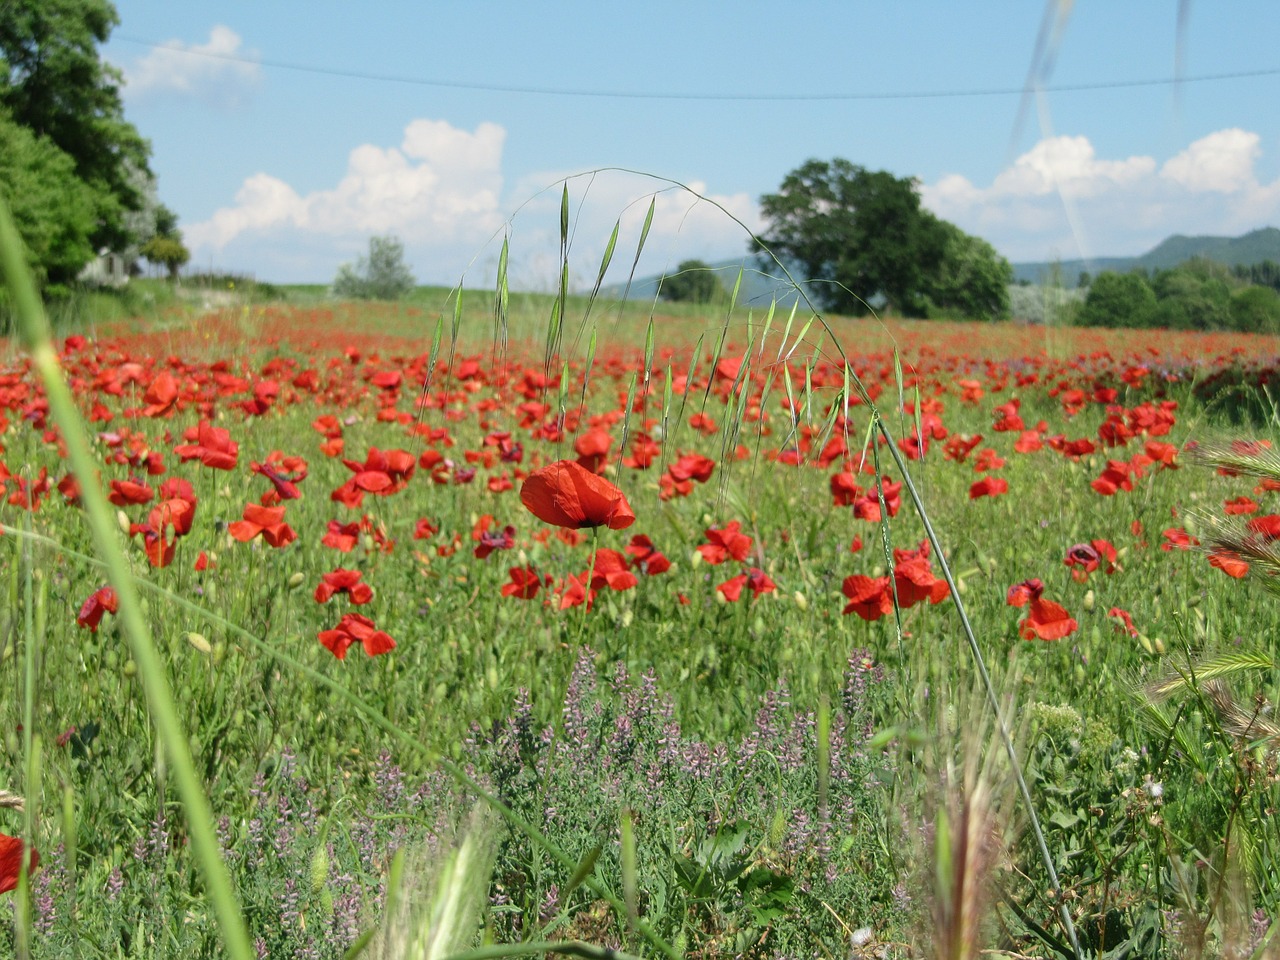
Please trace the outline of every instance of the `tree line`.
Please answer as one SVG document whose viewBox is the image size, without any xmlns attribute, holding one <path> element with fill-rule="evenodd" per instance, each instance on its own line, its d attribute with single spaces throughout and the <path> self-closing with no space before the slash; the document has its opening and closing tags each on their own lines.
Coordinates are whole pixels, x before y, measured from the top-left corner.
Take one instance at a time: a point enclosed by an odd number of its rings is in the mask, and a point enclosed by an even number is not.
<svg viewBox="0 0 1280 960">
<path fill-rule="evenodd" d="M 1208 331 L 1217 330 L 1273 334 L 1280 334 L 1280 265 L 1272 261 L 1233 267 L 1205 258 L 1194 258 L 1172 269 L 1150 271 L 1139 269 L 1123 273 L 1107 271 L 1087 280 L 1087 296 L 1075 307 L 1073 320 L 1077 325 L 1118 328 L 1159 328 Z"/>
<path fill-rule="evenodd" d="M 177 226 L 177 216 L 157 200 L 155 177 L 149 166 L 151 145 L 124 117 L 120 71 L 101 60 L 98 49 L 119 22 L 118 12 L 108 0 L 8 0 L 0 5 L 0 191 L 11 210 L 34 273 L 48 295 L 64 291 L 102 249 L 135 263 L 142 257 L 174 274 L 189 257 Z"/>
</svg>

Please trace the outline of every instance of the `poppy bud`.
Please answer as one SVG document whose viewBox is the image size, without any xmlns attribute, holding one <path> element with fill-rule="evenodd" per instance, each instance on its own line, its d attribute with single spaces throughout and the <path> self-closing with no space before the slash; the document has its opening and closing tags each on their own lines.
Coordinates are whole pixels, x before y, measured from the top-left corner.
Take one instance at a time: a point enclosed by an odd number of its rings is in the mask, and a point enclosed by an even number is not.
<svg viewBox="0 0 1280 960">
<path fill-rule="evenodd" d="M 1083 599 L 1083 607 L 1086 612 L 1091 612 L 1094 610 L 1096 599 L 1094 591 L 1090 588 L 1086 593 Z"/>
<path fill-rule="evenodd" d="M 634 618 L 634 613 L 631 609 L 627 609 L 622 612 L 620 619 L 620 626 L 625 629 L 630 626 Z"/>
<path fill-rule="evenodd" d="M 956 579 L 956 586 L 957 592 L 962 595 L 967 592 L 967 586 L 966 582 L 962 579 Z"/>
<path fill-rule="evenodd" d="M 225 641 L 219 640 L 212 645 L 212 659 L 214 666 L 221 666 L 225 659 L 227 651 L 227 646 Z"/>
<path fill-rule="evenodd" d="M 209 656 L 212 652 L 212 648 L 209 642 L 205 637 L 198 633 L 192 632 L 186 632 L 185 637 L 186 641 L 194 648 L 201 653 Z"/>
<path fill-rule="evenodd" d="M 131 526 L 131 522 L 126 513 L 122 510 L 118 510 L 116 516 L 118 524 L 123 532 L 127 534 L 129 533 Z"/>
<path fill-rule="evenodd" d="M 1149 654 L 1154 653 L 1153 646 L 1150 639 L 1144 634 L 1140 634 L 1138 639 L 1144 650 Z"/>
<path fill-rule="evenodd" d="M 329 870 L 329 859 L 327 851 L 327 843 L 323 841 L 317 845 L 310 867 L 310 875 L 311 891 L 313 895 L 318 894 L 325 886 Z"/>
<path fill-rule="evenodd" d="M 137 674 L 138 670 L 135 660 L 129 659 L 125 661 L 123 668 L 123 675 L 127 678 L 134 678 Z"/>
<path fill-rule="evenodd" d="M 807 610 L 808 606 L 807 599 L 803 593 L 797 590 L 794 594 L 794 599 L 796 604 L 802 611 Z"/>
<path fill-rule="evenodd" d="M 1185 602 L 1187 607 L 1191 608 L 1195 608 L 1201 603 L 1203 598 L 1200 594 L 1193 594 L 1187 598 Z"/>
<path fill-rule="evenodd" d="M 696 550 L 691 556 L 691 566 L 695 569 L 702 564 L 702 554 Z"/>
<path fill-rule="evenodd" d="M 1163 640 L 1157 637 L 1152 641 L 1156 654 L 1161 655 L 1165 654 L 1165 646 Z"/>
<path fill-rule="evenodd" d="M 305 580 L 305 575 L 300 571 L 292 574 L 287 581 L 289 589 L 293 590 L 301 587 Z"/>
</svg>

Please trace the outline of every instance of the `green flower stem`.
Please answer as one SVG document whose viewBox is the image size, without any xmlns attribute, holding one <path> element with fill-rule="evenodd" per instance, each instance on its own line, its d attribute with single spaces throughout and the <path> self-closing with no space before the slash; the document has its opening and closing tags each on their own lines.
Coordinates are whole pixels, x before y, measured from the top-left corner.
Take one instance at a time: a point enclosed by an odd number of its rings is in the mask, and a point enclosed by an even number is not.
<svg viewBox="0 0 1280 960">
<path fill-rule="evenodd" d="M 187 739 L 162 662 L 142 613 L 134 578 L 120 544 L 113 514 L 97 477 L 98 465 L 89 445 L 77 407 L 61 369 L 49 324 L 24 260 L 23 247 L 6 203 L 0 198 L 0 272 L 13 296 L 19 333 L 45 389 L 50 410 L 66 444 L 71 470 L 79 483 L 84 515 L 119 602 L 118 615 L 147 698 L 150 712 L 182 800 L 193 847 L 213 906 L 228 955 L 233 960 L 252 960 L 255 956 L 231 877 L 221 857 L 214 828 L 212 810 L 194 766 Z"/>
</svg>

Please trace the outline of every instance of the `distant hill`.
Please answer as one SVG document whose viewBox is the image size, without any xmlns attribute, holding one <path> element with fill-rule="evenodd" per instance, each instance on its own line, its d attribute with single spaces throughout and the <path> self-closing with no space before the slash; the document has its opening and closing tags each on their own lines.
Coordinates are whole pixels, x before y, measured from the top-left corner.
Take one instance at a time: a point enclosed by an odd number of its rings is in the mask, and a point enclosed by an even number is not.
<svg viewBox="0 0 1280 960">
<path fill-rule="evenodd" d="M 1093 275 L 1105 271 L 1126 272 L 1135 268 L 1154 270 L 1169 269 L 1195 257 L 1204 257 L 1232 266 L 1253 264 L 1266 260 L 1280 261 L 1280 229 L 1267 227 L 1236 237 L 1195 236 L 1172 235 L 1141 256 L 1122 258 L 1110 257 L 1068 261 L 1013 264 L 1015 282 L 1044 283 L 1051 280 L 1056 267 L 1065 286 L 1074 287 L 1082 271 Z"/>
<path fill-rule="evenodd" d="M 771 302 L 776 299 L 780 307 L 790 307 L 797 298 L 797 293 L 776 268 L 767 272 L 762 270 L 753 254 L 736 258 L 713 262 L 708 264 L 727 291 L 732 291 L 740 270 L 743 274 L 737 302 L 744 305 L 768 307 Z M 661 275 L 635 279 L 627 291 L 628 299 L 652 301 L 657 294 Z M 603 293 L 611 297 L 622 297 L 625 285 L 615 284 L 604 289 Z M 804 273 L 796 273 L 796 280 L 800 281 Z"/>
<path fill-rule="evenodd" d="M 1063 286 L 1075 288 L 1081 271 L 1094 276 L 1103 271 L 1125 272 L 1136 267 L 1153 270 L 1172 268 L 1194 257 L 1201 256 L 1232 266 L 1252 264 L 1267 260 L 1280 261 L 1280 228 L 1266 227 L 1238 237 L 1172 235 L 1146 253 L 1135 257 L 1102 257 L 1090 259 L 1013 264 L 1014 280 L 1038 284 L 1050 283 L 1057 269 Z M 743 304 L 767 307 L 775 297 L 780 306 L 790 307 L 798 296 L 778 270 L 763 272 L 752 254 L 709 264 L 727 290 L 731 290 L 741 268 L 744 273 L 738 301 Z M 660 275 L 635 279 L 628 292 L 629 299 L 653 300 L 657 292 Z M 608 296 L 621 297 L 624 287 L 618 283 L 602 291 Z M 805 274 L 797 267 L 793 273 L 799 281 Z"/>
</svg>

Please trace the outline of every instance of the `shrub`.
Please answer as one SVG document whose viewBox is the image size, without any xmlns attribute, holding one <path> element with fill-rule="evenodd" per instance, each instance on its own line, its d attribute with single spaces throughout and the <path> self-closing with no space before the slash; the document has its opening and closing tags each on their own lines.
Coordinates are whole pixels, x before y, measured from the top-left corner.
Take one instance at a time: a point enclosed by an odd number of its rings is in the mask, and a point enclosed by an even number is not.
<svg viewBox="0 0 1280 960">
<path fill-rule="evenodd" d="M 358 259 L 355 265 L 345 264 L 340 267 L 332 288 L 333 296 L 344 299 L 399 300 L 415 287 L 416 282 L 404 259 L 403 243 L 393 236 L 375 236 L 370 238 L 368 255 Z"/>
<path fill-rule="evenodd" d="M 1130 328 L 1148 326 L 1156 309 L 1156 295 L 1150 286 L 1140 275 L 1132 273 L 1124 274 L 1105 272 L 1093 279 L 1086 297 L 1077 315 L 1078 325 L 1117 328 L 1126 327 Z"/>
</svg>

